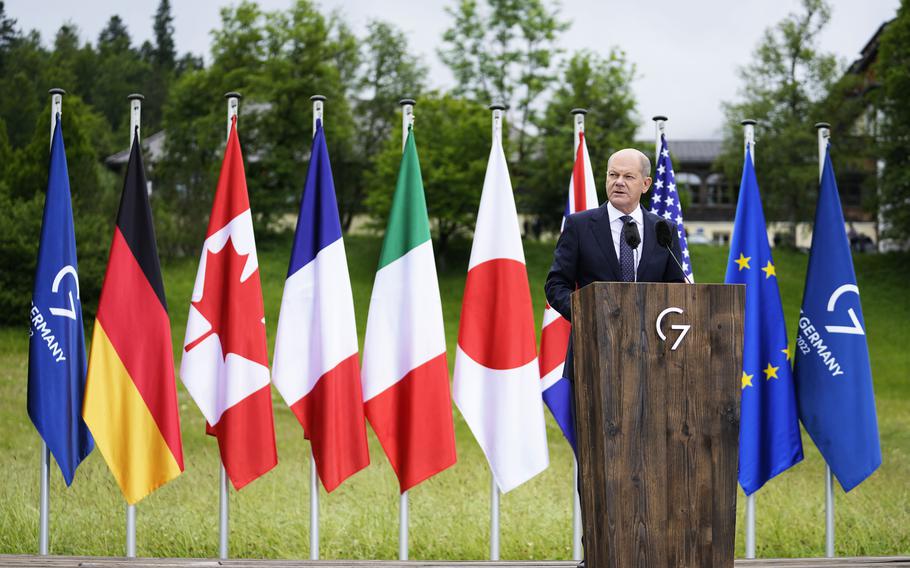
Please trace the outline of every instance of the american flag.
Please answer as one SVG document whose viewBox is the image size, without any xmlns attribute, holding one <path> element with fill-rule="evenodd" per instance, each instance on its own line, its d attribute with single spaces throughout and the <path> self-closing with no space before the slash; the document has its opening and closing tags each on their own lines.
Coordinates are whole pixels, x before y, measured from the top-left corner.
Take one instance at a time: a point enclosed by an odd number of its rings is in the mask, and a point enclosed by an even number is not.
<svg viewBox="0 0 910 568">
<path fill-rule="evenodd" d="M 676 223 L 682 254 L 680 262 L 687 277 L 694 283 L 694 280 L 680 202 L 666 137 L 661 134 L 661 145 L 657 163 L 657 168 L 651 200 L 651 212 L 661 216 L 665 219 Z"/>
</svg>

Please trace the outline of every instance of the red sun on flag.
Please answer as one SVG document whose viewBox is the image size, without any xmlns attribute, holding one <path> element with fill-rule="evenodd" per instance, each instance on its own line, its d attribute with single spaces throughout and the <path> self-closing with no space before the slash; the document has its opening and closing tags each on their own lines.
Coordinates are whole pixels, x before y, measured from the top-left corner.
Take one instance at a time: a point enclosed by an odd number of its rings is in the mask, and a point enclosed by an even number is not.
<svg viewBox="0 0 910 568">
<path fill-rule="evenodd" d="M 207 250 L 205 276 L 202 299 L 191 303 L 211 326 L 210 330 L 186 345 L 185 352 L 190 351 L 211 335 L 216 335 L 220 341 L 224 358 L 231 353 L 268 367 L 268 358 L 264 329 L 264 313 L 258 267 L 245 281 L 240 280 L 250 254 L 239 254 L 229 237 L 224 247 L 217 254 Z"/>
</svg>

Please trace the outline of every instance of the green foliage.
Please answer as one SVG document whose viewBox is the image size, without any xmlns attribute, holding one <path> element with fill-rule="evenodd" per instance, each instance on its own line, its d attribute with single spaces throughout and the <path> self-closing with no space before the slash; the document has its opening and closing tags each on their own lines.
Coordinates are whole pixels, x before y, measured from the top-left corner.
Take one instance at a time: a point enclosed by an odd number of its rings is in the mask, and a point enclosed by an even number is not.
<svg viewBox="0 0 910 568">
<path fill-rule="evenodd" d="M 517 160 L 513 178 L 517 178 L 516 186 L 524 186 L 524 159 L 530 148 L 531 127 L 535 120 L 535 103 L 555 79 L 556 58 L 560 52 L 557 45 L 560 34 L 568 28 L 568 22 L 560 20 L 558 6 L 551 7 L 543 0 L 487 0 L 483 9 L 476 0 L 459 0 L 454 8 L 446 8 L 454 22 L 442 37 L 446 47 L 437 51 L 441 59 L 452 71 L 457 81 L 456 92 L 485 104 L 497 100 L 511 106 L 518 119 L 515 124 Z"/>
<path fill-rule="evenodd" d="M 445 260 L 450 241 L 456 234 L 472 230 L 482 189 L 490 147 L 490 115 L 481 105 L 449 94 L 430 93 L 422 97 L 415 110 L 415 136 L 436 252 L 442 264 Z M 369 178 L 366 206 L 375 221 L 375 226 L 385 228 L 401 160 L 402 145 L 400 138 L 392 136 L 386 143 L 383 152 L 377 157 L 375 170 Z"/>
<path fill-rule="evenodd" d="M 206 228 L 199 220 L 207 218 L 220 164 L 225 132 L 225 105 L 219 94 L 235 90 L 242 94 L 238 129 L 245 157 L 251 206 L 265 232 L 288 227 L 285 216 L 296 211 L 307 165 L 312 132 L 312 110 L 308 97 L 318 93 L 328 97 L 325 114 L 327 137 L 337 188 L 352 187 L 357 172 L 354 148 L 354 119 L 348 103 L 355 79 L 352 70 L 357 67 L 357 43 L 344 23 L 334 16 L 324 17 L 310 1 L 299 0 L 287 11 L 266 12 L 250 1 L 222 10 L 222 26 L 213 32 L 212 64 L 209 68 L 186 73 L 176 83 L 165 111 L 166 157 L 157 170 L 159 191 L 153 197 L 154 205 L 175 233 L 160 232 L 167 248 L 175 253 L 196 250 Z M 344 191 L 338 191 L 341 211 L 358 207 Z"/>
<path fill-rule="evenodd" d="M 756 119 L 756 169 L 766 215 L 769 220 L 797 222 L 811 220 L 817 197 L 818 173 L 817 140 L 814 122 L 825 121 L 842 128 L 841 133 L 846 134 L 856 115 L 856 105 L 845 102 L 844 93 L 850 90 L 849 84 L 837 81 L 844 69 L 832 55 L 820 52 L 818 48 L 819 38 L 830 18 L 830 9 L 825 0 L 801 0 L 801 11 L 792 14 L 765 32 L 753 55 L 753 62 L 739 70 L 743 83 L 740 102 L 725 104 L 726 124 L 724 152 L 719 162 L 728 180 L 739 180 L 743 153 L 741 120 L 747 118 Z M 849 145 L 841 143 L 842 138 L 834 138 L 842 150 Z M 862 156 L 846 153 L 858 159 Z"/>
<path fill-rule="evenodd" d="M 577 52 L 563 65 L 562 76 L 555 91 L 537 125 L 538 133 L 529 170 L 529 186 L 534 190 L 521 194 L 521 202 L 525 210 L 536 217 L 540 229 L 558 230 L 565 205 L 568 185 L 574 162 L 573 148 L 574 124 L 570 109 L 585 108 L 589 111 L 585 118 L 585 136 L 590 155 L 604 159 L 616 150 L 633 145 L 637 122 L 635 114 L 635 100 L 631 84 L 635 76 L 635 67 L 618 48 L 613 48 L 606 58 L 588 51 Z M 600 200 L 605 200 L 605 178 L 606 162 L 592 164 Z"/>
<path fill-rule="evenodd" d="M 881 212 L 886 222 L 883 237 L 906 241 L 910 238 L 910 1 L 902 0 L 897 16 L 887 27 L 882 36 L 876 72 L 882 87 L 879 95 L 884 119 L 880 133 L 882 154 L 885 162 L 885 168 L 880 191 L 880 202 Z"/>
</svg>

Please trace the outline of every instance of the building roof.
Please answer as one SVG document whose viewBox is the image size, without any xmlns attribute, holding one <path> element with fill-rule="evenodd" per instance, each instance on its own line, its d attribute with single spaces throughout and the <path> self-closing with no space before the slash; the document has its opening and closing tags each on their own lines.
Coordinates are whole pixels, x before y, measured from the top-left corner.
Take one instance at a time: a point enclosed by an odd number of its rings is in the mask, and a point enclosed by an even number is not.
<svg viewBox="0 0 910 568">
<path fill-rule="evenodd" d="M 673 161 L 681 166 L 691 164 L 712 164 L 722 152 L 723 141 L 719 139 L 689 140 L 677 140 L 669 139 L 668 143 Z"/>
<path fill-rule="evenodd" d="M 165 131 L 162 130 L 142 139 L 141 142 L 143 156 L 148 163 L 156 163 L 163 157 L 164 151 Z M 109 168 L 116 169 L 129 163 L 130 148 L 129 147 L 105 158 L 105 163 Z"/>
</svg>

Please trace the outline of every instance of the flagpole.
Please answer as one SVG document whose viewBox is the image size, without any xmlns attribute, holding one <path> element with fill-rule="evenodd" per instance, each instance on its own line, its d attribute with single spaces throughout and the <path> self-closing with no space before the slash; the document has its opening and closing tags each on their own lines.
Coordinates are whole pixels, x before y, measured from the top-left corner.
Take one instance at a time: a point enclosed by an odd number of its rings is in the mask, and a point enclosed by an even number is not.
<svg viewBox="0 0 910 568">
<path fill-rule="evenodd" d="M 40 476 L 39 519 L 39 555 L 49 555 L 49 515 L 50 451 L 42 436 Z M 66 92 L 61 88 L 52 88 L 48 92 L 51 97 L 51 119 L 49 147 L 52 147 L 54 133 L 57 123 L 57 117 L 62 114 L 62 99 Z"/>
<path fill-rule="evenodd" d="M 583 553 L 581 512 L 580 497 L 578 493 L 578 487 L 579 473 L 578 462 L 573 453 L 573 486 L 572 490 L 573 500 L 573 559 L 579 561 L 583 559 Z M 573 157 L 577 155 L 578 147 L 580 143 L 580 134 L 585 131 L 585 116 L 588 111 L 583 108 L 574 108 L 570 111 L 573 116 L 574 132 Z"/>
<path fill-rule="evenodd" d="M 140 138 L 140 130 L 141 108 L 142 102 L 144 98 L 143 94 L 134 93 L 127 96 L 130 106 L 130 135 L 129 144 L 131 149 L 134 135 L 135 135 L 137 142 Z M 136 511 L 135 506 L 127 503 L 126 508 L 126 558 L 136 558 Z"/>
<path fill-rule="evenodd" d="M 655 123 L 655 166 L 660 159 L 661 143 L 661 138 L 665 133 L 665 125 L 668 118 L 662 115 L 655 115 L 652 119 Z"/>
<path fill-rule="evenodd" d="M 835 520 L 834 515 L 835 505 L 834 501 L 833 478 L 831 467 L 826 465 L 826 479 L 825 522 L 826 526 L 825 551 L 826 557 L 831 558 L 835 557 Z M 825 122 L 820 122 L 815 124 L 817 130 L 818 142 L 819 168 L 819 179 L 821 179 L 824 168 L 825 157 L 828 143 L 831 134 L 830 129 L 830 124 Z"/>
<path fill-rule="evenodd" d="M 490 535 L 490 561 L 498 561 L 500 558 L 500 493 L 491 469 L 491 512 Z M 492 113 L 492 138 L 502 146 L 502 122 L 503 114 L 507 107 L 500 102 L 495 102 L 488 106 Z"/>
<path fill-rule="evenodd" d="M 408 560 L 409 526 L 409 512 L 408 491 L 404 491 L 400 495 L 399 526 L 399 560 Z M 403 153 L 407 138 L 409 126 L 413 128 L 414 120 L 413 110 L 416 103 L 415 99 L 404 98 L 399 101 L 402 111 L 402 151 Z"/>
<path fill-rule="evenodd" d="M 227 559 L 229 550 L 229 491 L 227 473 L 222 461 L 220 469 L 219 488 L 219 559 Z M 238 115 L 239 105 L 239 101 L 241 97 L 240 93 L 231 91 L 225 94 L 224 97 L 227 102 L 227 111 L 226 140 L 229 139 L 233 119 Z"/>
<path fill-rule="evenodd" d="M 311 442 L 310 451 L 310 463 L 311 467 L 310 484 L 310 560 L 319 560 L 319 479 L 315 461 L 315 456 Z M 313 136 L 315 136 L 317 125 L 317 121 L 321 121 L 324 125 L 323 113 L 325 96 L 319 95 L 314 95 L 309 98 L 313 104 Z"/>
<path fill-rule="evenodd" d="M 755 501 L 755 493 L 747 496 L 746 509 L 746 538 L 745 546 L 747 559 L 754 559 L 756 556 L 755 513 L 756 506 Z M 744 143 L 744 151 L 749 153 L 754 165 L 754 145 L 755 141 L 754 132 L 754 127 L 758 122 L 750 118 L 740 121 L 743 127 Z"/>
</svg>

